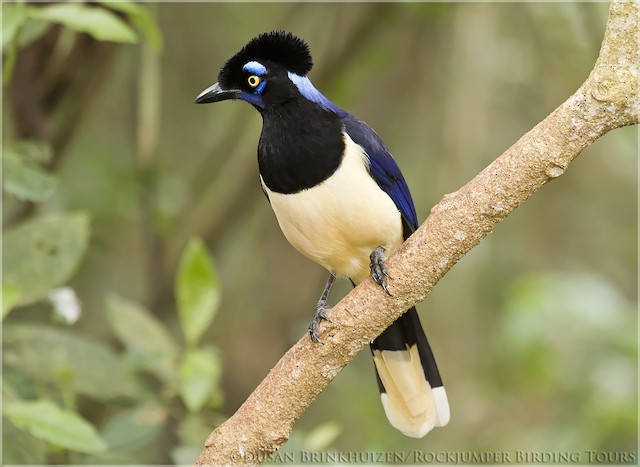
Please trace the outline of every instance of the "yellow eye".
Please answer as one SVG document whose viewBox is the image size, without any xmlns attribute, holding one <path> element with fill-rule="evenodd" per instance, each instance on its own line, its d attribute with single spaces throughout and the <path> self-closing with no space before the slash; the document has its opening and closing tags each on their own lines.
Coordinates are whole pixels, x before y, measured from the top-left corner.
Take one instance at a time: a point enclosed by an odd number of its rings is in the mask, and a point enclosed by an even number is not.
<svg viewBox="0 0 640 467">
<path fill-rule="evenodd" d="M 258 86 L 259 85 L 261 81 L 260 77 L 259 77 L 255 75 L 250 75 L 252 76 L 249 76 L 247 81 L 250 86 L 254 88 Z"/>
</svg>

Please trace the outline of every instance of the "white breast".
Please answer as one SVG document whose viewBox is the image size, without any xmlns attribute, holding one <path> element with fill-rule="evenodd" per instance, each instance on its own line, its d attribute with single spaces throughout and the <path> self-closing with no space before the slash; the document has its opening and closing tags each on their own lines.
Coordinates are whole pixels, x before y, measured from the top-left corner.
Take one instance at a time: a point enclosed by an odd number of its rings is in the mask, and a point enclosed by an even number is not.
<svg viewBox="0 0 640 467">
<path fill-rule="evenodd" d="M 367 170 L 367 161 L 362 148 L 354 142 L 348 135 L 344 134 L 345 154 L 341 165 L 331 177 L 315 187 L 293 194 L 283 194 L 270 191 L 262 182 L 283 233 L 290 243 L 304 255 L 338 275 L 351 278 L 357 284 L 369 275 L 369 255 L 377 246 L 383 246 L 389 254 L 403 242 L 401 218 L 399 211 L 389 196 L 380 189 Z"/>
</svg>

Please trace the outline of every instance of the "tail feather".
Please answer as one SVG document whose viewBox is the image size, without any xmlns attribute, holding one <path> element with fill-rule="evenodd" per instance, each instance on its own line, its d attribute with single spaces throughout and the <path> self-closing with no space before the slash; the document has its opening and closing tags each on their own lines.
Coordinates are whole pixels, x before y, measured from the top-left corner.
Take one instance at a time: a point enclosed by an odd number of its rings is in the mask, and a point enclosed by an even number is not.
<svg viewBox="0 0 640 467">
<path fill-rule="evenodd" d="M 418 438 L 423 437 L 436 426 L 445 426 L 449 420 L 449 407 L 447 398 L 434 357 L 421 325 L 415 308 L 411 308 L 380 335 L 371 345 L 382 402 L 386 414 L 391 424 L 405 435 Z"/>
</svg>

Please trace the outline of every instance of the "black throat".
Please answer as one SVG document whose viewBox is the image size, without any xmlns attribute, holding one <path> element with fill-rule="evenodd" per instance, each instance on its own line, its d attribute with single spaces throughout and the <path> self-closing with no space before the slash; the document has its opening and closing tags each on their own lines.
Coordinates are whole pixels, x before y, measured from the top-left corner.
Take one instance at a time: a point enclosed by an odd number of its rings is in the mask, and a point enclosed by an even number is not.
<svg viewBox="0 0 640 467">
<path fill-rule="evenodd" d="M 263 126 L 258 147 L 258 160 L 261 177 L 269 190 L 279 193 L 290 194 L 314 187 L 330 177 L 340 166 L 344 151 L 344 142 L 340 117 L 335 113 L 328 111 L 300 96 L 277 105 L 259 109 L 263 118 Z"/>
</svg>

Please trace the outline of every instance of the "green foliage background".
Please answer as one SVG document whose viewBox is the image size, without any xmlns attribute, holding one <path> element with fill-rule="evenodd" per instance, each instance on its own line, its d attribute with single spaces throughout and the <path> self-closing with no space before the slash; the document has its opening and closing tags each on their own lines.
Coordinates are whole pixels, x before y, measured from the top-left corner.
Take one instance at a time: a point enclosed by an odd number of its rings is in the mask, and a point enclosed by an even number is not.
<svg viewBox="0 0 640 467">
<path fill-rule="evenodd" d="M 146 4 L 99 2 L 49 5 L 2 4 L 4 73 L 3 126 L 3 460 L 4 464 L 192 463 L 210 429 L 232 414 L 291 344 L 304 334 L 326 273 L 296 253 L 285 241 L 258 185 L 255 152 L 261 123 L 259 115 L 244 103 L 193 106 L 194 96 L 214 82 L 220 65 L 253 35 L 282 27 L 308 40 L 316 62 L 309 78 L 333 101 L 370 123 L 387 143 L 404 171 L 422 221 L 443 194 L 456 190 L 571 94 L 586 78 L 597 56 L 608 9 L 605 3 L 450 4 L 174 3 Z M 637 128 L 614 130 L 588 148 L 564 176 L 541 191 L 506 220 L 447 275 L 419 309 L 445 380 L 452 410 L 451 423 L 420 440 L 407 439 L 387 424 L 379 400 L 367 351 L 343 371 L 298 422 L 285 451 L 315 450 L 372 451 L 636 451 L 637 442 Z M 63 287 L 71 287 L 82 309 L 80 319 L 64 318 L 51 297 Z M 345 282 L 333 292 L 334 301 L 350 289 Z"/>
</svg>

